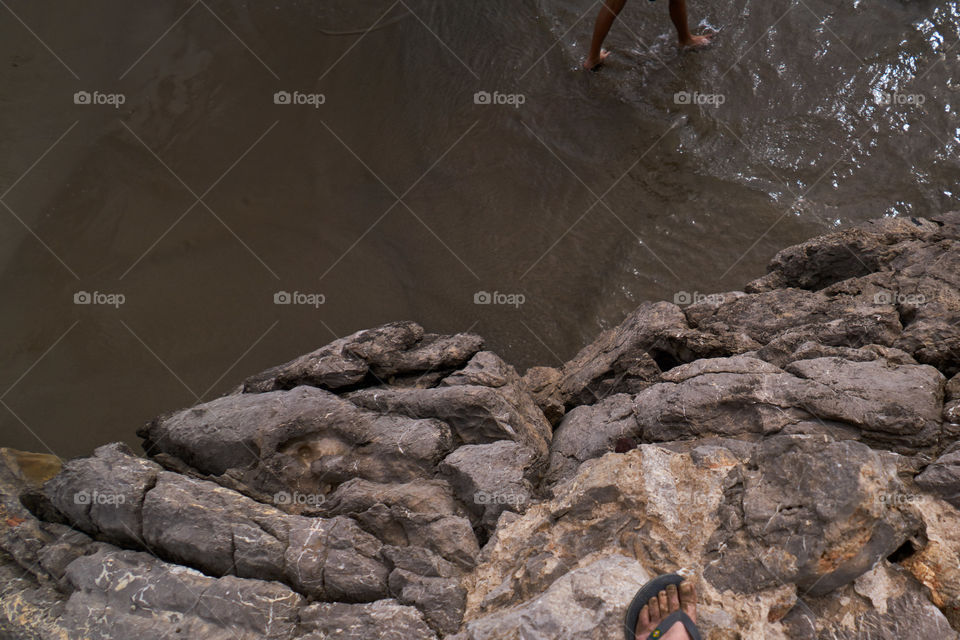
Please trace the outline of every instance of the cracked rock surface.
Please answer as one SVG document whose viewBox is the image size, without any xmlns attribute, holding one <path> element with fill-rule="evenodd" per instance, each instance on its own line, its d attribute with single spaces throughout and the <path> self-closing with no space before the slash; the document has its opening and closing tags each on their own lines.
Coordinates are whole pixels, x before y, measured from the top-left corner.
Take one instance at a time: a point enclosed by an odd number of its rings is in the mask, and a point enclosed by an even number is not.
<svg viewBox="0 0 960 640">
<path fill-rule="evenodd" d="M 474 334 L 432 335 L 414 322 L 397 322 L 355 333 L 245 380 L 229 395 L 157 417 L 139 430 L 146 456 L 114 443 L 65 463 L 54 457 L 0 449 L 0 637 L 21 639 L 206 638 L 461 640 L 621 638 L 621 616 L 637 588 L 654 575 L 681 570 L 699 588 L 698 624 L 706 640 L 960 637 L 960 212 L 921 218 L 884 218 L 810 240 L 777 253 L 763 278 L 689 306 L 648 301 L 560 367 L 534 367 L 522 375 Z"/>
</svg>

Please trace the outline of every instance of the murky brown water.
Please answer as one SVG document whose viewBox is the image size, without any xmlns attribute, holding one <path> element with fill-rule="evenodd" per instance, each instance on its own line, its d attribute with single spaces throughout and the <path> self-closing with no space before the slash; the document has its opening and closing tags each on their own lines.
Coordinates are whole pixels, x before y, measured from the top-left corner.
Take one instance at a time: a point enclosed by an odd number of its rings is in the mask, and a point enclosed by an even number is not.
<svg viewBox="0 0 960 640">
<path fill-rule="evenodd" d="M 665 3 L 630 2 L 609 43 L 615 55 L 599 75 L 577 72 L 595 14 L 588 1 L 504 1 L 157 2 L 7 0 L 0 13 L 3 88 L 0 107 L 0 219 L 1 445 L 74 456 L 112 439 L 135 443 L 134 429 L 155 414 L 215 397 L 249 374 L 359 329 L 396 319 L 413 319 L 438 332 L 476 331 L 518 367 L 558 363 L 644 300 L 732 289 L 759 275 L 775 250 L 827 229 L 880 215 L 918 215 L 955 207 L 960 131 L 956 110 L 960 15 L 956 2 L 845 1 L 689 3 L 693 20 L 721 30 L 710 50 L 680 56 L 674 49 Z M 279 291 L 324 295 L 321 306 L 273 304 Z M 473 304 L 480 291 L 523 295 L 522 306 Z M 124 304 L 74 304 L 76 292 L 99 293 L 98 301 Z M 478 90 L 505 104 L 475 104 Z M 74 104 L 81 90 L 101 104 Z"/>
</svg>

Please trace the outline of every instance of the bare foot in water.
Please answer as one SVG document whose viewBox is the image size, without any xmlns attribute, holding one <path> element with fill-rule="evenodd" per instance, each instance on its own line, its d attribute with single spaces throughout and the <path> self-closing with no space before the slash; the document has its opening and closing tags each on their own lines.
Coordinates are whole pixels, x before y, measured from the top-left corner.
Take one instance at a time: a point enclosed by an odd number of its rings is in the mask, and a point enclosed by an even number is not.
<svg viewBox="0 0 960 640">
<path fill-rule="evenodd" d="M 680 584 L 679 588 L 675 585 L 669 585 L 654 598 L 650 599 L 649 603 L 642 608 L 638 620 L 635 635 L 638 640 L 646 640 L 662 620 L 675 611 L 681 609 L 690 617 L 692 621 L 696 623 L 696 593 L 694 585 L 689 579 Z M 677 622 L 659 640 L 690 640 L 690 637 L 682 623 Z"/>
<path fill-rule="evenodd" d="M 602 49 L 597 57 L 590 56 L 585 60 L 582 66 L 588 70 L 595 71 L 601 66 L 609 55 L 609 51 Z"/>
<path fill-rule="evenodd" d="M 710 44 L 715 33 L 709 33 L 702 35 L 690 35 L 687 39 L 679 41 L 679 47 L 682 49 L 695 49 L 704 47 Z"/>
</svg>

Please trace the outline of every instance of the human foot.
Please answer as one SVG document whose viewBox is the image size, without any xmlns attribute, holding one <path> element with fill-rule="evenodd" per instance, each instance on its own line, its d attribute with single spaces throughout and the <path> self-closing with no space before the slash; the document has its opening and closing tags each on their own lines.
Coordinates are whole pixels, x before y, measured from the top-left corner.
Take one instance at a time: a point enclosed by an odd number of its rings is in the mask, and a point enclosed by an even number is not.
<svg viewBox="0 0 960 640">
<path fill-rule="evenodd" d="M 669 584 L 652 596 L 639 612 L 633 636 L 638 640 L 645 640 L 653 634 L 659 640 L 699 640 L 699 635 L 695 635 L 696 609 L 696 592 L 692 581 L 686 580 L 679 584 L 673 583 Z M 680 619 L 683 615 L 676 612 L 681 612 L 689 618 L 691 629 Z M 665 622 L 670 626 L 658 628 Z M 672 624 L 667 618 L 675 620 Z M 678 576 L 672 576 L 678 580 Z"/>
<path fill-rule="evenodd" d="M 584 62 L 582 66 L 587 70 L 596 71 L 604 62 L 609 55 L 608 50 L 601 50 L 598 56 L 589 56 Z"/>
<path fill-rule="evenodd" d="M 705 47 L 711 43 L 714 33 L 709 33 L 702 35 L 692 35 L 680 40 L 679 45 L 680 49 L 693 49 Z"/>
</svg>

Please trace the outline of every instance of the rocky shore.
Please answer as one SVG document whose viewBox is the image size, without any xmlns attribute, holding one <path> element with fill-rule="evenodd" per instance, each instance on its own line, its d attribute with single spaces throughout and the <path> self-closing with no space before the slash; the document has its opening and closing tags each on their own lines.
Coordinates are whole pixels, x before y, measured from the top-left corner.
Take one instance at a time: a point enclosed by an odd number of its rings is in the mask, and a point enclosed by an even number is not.
<svg viewBox="0 0 960 640">
<path fill-rule="evenodd" d="M 413 322 L 399 322 L 353 334 L 246 380 L 231 395 L 156 418 L 141 429 L 145 458 L 118 443 L 101 446 L 89 457 L 67 461 L 4 449 L 0 464 L 0 637 L 22 639 L 157 639 L 408 640 L 613 639 L 621 637 L 622 614 L 636 589 L 655 574 L 680 570 L 699 586 L 699 624 L 707 640 L 759 639 L 959 638 L 960 601 L 960 211 L 926 218 L 884 218 L 784 249 L 771 261 L 767 274 L 736 292 L 718 293 L 686 306 L 647 302 L 560 368 L 536 367 L 520 375 L 475 335 L 431 335 Z"/>
</svg>

